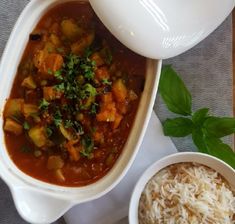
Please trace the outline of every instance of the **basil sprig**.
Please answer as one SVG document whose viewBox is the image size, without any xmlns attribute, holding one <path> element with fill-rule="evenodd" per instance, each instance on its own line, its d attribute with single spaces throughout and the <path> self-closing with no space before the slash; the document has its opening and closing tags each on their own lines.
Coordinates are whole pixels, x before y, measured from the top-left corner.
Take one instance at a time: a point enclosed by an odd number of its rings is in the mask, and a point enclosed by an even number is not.
<svg viewBox="0 0 235 224">
<path fill-rule="evenodd" d="M 165 65 L 162 69 L 159 87 L 160 93 L 168 109 L 172 112 L 176 114 L 182 115 L 185 117 L 179 117 L 171 119 L 167 119 L 163 124 L 163 131 L 166 136 L 177 137 L 184 137 L 188 135 L 192 135 L 192 139 L 197 148 L 199 152 L 210 154 L 223 160 L 234 168 L 235 168 L 235 154 L 230 146 L 224 143 L 220 138 L 235 133 L 235 118 L 225 117 L 217 117 L 209 115 L 209 108 L 204 108 L 200 109 L 193 113 L 192 110 L 192 98 L 190 93 L 182 80 L 179 76 L 173 69 L 170 65 Z"/>
</svg>

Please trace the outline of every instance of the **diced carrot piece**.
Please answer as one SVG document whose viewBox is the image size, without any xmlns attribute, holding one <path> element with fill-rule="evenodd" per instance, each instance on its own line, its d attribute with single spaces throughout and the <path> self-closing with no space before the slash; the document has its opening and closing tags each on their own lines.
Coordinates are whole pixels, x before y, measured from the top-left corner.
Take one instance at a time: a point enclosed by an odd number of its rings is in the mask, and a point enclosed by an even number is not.
<svg viewBox="0 0 235 224">
<path fill-rule="evenodd" d="M 102 132 L 98 131 L 96 131 L 93 135 L 93 137 L 94 141 L 102 144 L 103 142 L 104 144 L 104 134 Z"/>
<path fill-rule="evenodd" d="M 103 109 L 102 107 L 100 112 L 96 115 L 96 119 L 99 121 L 112 122 L 115 120 L 116 110 L 115 103 L 110 103 L 106 105 L 105 105 Z"/>
<path fill-rule="evenodd" d="M 105 63 L 103 59 L 99 53 L 96 52 L 92 54 L 90 59 L 93 61 L 95 61 L 97 67 L 104 65 Z"/>
<path fill-rule="evenodd" d="M 113 100 L 112 93 L 109 93 L 102 95 L 101 98 L 103 104 L 107 104 L 113 102 Z"/>
<path fill-rule="evenodd" d="M 79 140 L 70 140 L 70 142 L 69 140 L 65 146 L 67 149 L 70 155 L 70 160 L 73 161 L 78 161 L 80 159 L 80 155 L 79 151 L 80 152 L 79 148 L 74 146 L 78 141 Z"/>
<path fill-rule="evenodd" d="M 114 129 L 118 128 L 123 118 L 123 116 L 117 113 L 116 114 L 115 119 L 112 125 L 113 129 Z"/>
<path fill-rule="evenodd" d="M 57 71 L 60 70 L 63 64 L 63 57 L 59 54 L 54 53 L 48 54 L 49 53 L 45 51 L 47 50 L 40 50 L 34 57 L 34 62 L 35 66 L 39 69 L 39 71 L 43 73 L 51 75 L 48 73 L 50 72 L 52 73 Z"/>
<path fill-rule="evenodd" d="M 43 87 L 43 97 L 48 101 L 54 100 L 56 99 L 60 99 L 62 97 L 63 93 L 63 92 L 58 90 L 53 87 Z"/>
<path fill-rule="evenodd" d="M 59 70 L 60 70 L 63 64 L 63 57 L 59 54 L 52 53 L 54 54 L 49 54 L 45 59 L 43 67 L 44 71 L 44 72 L 48 73 L 48 70 L 52 70 L 50 71 L 55 72 Z"/>
<path fill-rule="evenodd" d="M 108 71 L 107 67 L 101 67 L 95 70 L 95 75 L 96 79 L 100 80 L 101 81 L 105 79 L 109 79 L 110 77 L 109 71 Z"/>
<path fill-rule="evenodd" d="M 23 129 L 22 125 L 19 124 L 15 121 L 9 118 L 6 118 L 6 120 L 4 126 L 4 130 L 8 132 L 12 133 L 18 136 L 18 135 L 22 134 L 23 130 Z"/>
<path fill-rule="evenodd" d="M 116 107 L 117 109 L 120 114 L 126 114 L 127 112 L 127 103 L 125 102 L 118 102 L 117 104 L 116 102 Z"/>
<path fill-rule="evenodd" d="M 127 89 L 122 80 L 121 79 L 117 79 L 119 80 L 115 81 L 112 87 L 112 92 L 117 102 L 124 102 L 126 100 L 127 96 Z"/>
</svg>

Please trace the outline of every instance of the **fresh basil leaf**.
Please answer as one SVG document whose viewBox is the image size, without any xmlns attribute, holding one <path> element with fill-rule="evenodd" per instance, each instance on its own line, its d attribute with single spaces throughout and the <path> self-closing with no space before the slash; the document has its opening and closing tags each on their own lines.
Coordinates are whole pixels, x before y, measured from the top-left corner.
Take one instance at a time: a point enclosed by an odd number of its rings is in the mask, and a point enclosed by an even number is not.
<svg viewBox="0 0 235 224">
<path fill-rule="evenodd" d="M 207 146 L 204 139 L 204 135 L 201 129 L 194 129 L 192 132 L 192 138 L 194 143 L 198 149 L 198 151 L 204 153 L 208 153 Z"/>
<path fill-rule="evenodd" d="M 235 118 L 223 117 L 221 118 L 217 117 L 209 117 L 204 123 L 203 125 L 206 131 L 208 136 L 211 136 L 219 138 L 232 134 L 235 132 Z"/>
<path fill-rule="evenodd" d="M 198 110 L 193 114 L 192 119 L 193 123 L 198 126 L 202 126 L 202 125 L 206 118 L 208 114 L 209 110 L 209 108 L 203 108 Z"/>
<path fill-rule="evenodd" d="M 187 118 L 180 117 L 180 118 L 171 119 L 167 119 L 163 124 L 163 129 L 164 133 L 166 136 L 179 137 L 184 137 L 192 133 L 193 128 L 193 124 L 191 120 Z"/>
<path fill-rule="evenodd" d="M 209 154 L 214 156 L 224 161 L 234 168 L 235 168 L 235 154 L 229 145 L 226 144 L 221 141 L 220 139 L 211 137 L 206 137 L 205 140 L 205 142 L 207 146 Z"/>
<path fill-rule="evenodd" d="M 169 110 L 177 114 L 184 115 L 186 116 L 191 114 L 192 101 L 190 92 L 189 92 L 181 79 L 177 74 L 172 68 L 170 65 L 165 65 L 162 69 L 159 87 L 160 93 Z"/>
</svg>

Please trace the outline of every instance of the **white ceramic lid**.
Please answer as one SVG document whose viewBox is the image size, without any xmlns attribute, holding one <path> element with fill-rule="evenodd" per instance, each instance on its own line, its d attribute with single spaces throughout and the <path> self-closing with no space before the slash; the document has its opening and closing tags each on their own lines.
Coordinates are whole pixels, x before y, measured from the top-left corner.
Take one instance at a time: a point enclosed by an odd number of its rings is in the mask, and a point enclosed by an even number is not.
<svg viewBox="0 0 235 224">
<path fill-rule="evenodd" d="M 235 4 L 235 0 L 173 0 L 90 0 L 91 5 L 98 16 L 104 24 L 113 34 L 117 38 L 125 45 L 137 53 L 146 57 L 157 59 L 163 59 L 172 57 L 182 53 L 191 48 L 198 43 L 216 29 L 229 14 L 232 10 Z"/>
</svg>

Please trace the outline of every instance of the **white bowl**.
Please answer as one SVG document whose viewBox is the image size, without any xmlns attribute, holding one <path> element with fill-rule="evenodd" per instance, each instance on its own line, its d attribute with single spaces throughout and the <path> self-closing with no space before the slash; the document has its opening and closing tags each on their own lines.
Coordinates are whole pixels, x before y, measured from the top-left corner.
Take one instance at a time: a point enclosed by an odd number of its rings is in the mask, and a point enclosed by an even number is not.
<svg viewBox="0 0 235 224">
<path fill-rule="evenodd" d="M 74 188 L 57 186 L 40 181 L 27 175 L 17 168 L 10 158 L 5 146 L 3 129 L 0 129 L 0 177 L 6 182 L 10 189 L 17 209 L 20 215 L 26 220 L 31 223 L 50 223 L 54 221 L 64 214 L 69 209 L 76 204 L 98 198 L 108 192 L 117 185 L 127 172 L 133 162 L 141 143 L 149 121 L 153 106 L 157 90 L 161 67 L 161 61 L 152 60 L 148 60 L 145 85 L 144 89 L 134 123 L 128 139 L 125 145 L 122 153 L 113 168 L 103 178 L 96 182 L 87 186 Z M 0 108 L 3 110 L 6 100 L 9 96 L 17 69 L 26 45 L 27 45 L 29 35 L 32 31 L 42 16 L 51 8 L 60 3 L 68 2 L 68 0 L 32 0 L 23 11 L 16 24 L 13 30 L 4 52 L 0 66 L 1 81 L 0 84 L 1 93 L 0 98 Z M 0 122 L 0 126 L 3 127 L 3 116 L 1 116 Z"/>
<path fill-rule="evenodd" d="M 176 153 L 159 160 L 149 167 L 143 174 L 140 178 L 135 187 L 131 197 L 129 209 L 129 224 L 138 224 L 138 210 L 140 197 L 148 181 L 157 173 L 164 168 L 170 165 L 183 162 L 195 162 L 209 167 L 213 169 L 222 175 L 228 182 L 233 189 L 235 189 L 235 170 L 231 167 L 221 160 L 209 155 L 200 153 L 192 152 L 183 152 L 181 153 Z"/>
</svg>

